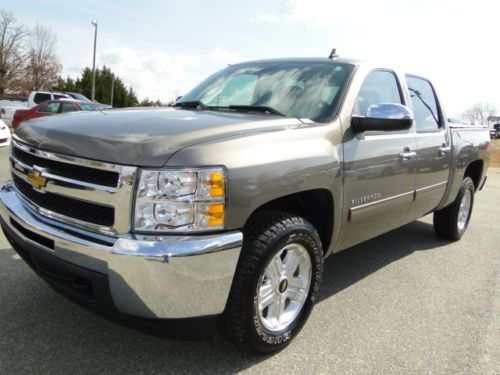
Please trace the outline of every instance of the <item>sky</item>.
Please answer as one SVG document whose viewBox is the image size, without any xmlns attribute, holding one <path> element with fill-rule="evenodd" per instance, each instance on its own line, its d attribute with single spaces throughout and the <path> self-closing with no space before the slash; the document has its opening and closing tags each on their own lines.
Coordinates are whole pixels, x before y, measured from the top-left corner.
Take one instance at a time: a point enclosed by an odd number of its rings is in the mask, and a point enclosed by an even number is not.
<svg viewBox="0 0 500 375">
<path fill-rule="evenodd" d="M 384 62 L 401 67 L 404 71 L 425 76 L 432 80 L 444 103 L 448 116 L 455 116 L 477 101 L 489 101 L 500 110 L 500 0 L 254 0 L 250 1 L 142 0 L 102 1 L 88 0 L 17 0 L 3 3 L 0 7 L 12 12 L 19 22 L 32 27 L 38 22 L 50 27 L 57 37 L 57 53 L 63 66 L 63 76 L 78 77 L 84 66 L 92 66 L 93 32 L 92 19 L 98 20 L 97 66 L 107 65 L 138 93 L 139 98 L 160 99 L 164 101 L 185 93 L 206 77 L 232 63 L 248 60 L 279 57 L 326 57 L 334 46 L 341 56 Z"/>
</svg>

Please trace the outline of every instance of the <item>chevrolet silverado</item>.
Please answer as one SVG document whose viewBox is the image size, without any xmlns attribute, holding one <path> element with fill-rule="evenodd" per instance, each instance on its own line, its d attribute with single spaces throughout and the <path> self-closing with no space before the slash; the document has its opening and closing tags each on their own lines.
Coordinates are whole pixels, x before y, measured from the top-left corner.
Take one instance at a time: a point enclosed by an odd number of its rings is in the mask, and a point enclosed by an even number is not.
<svg viewBox="0 0 500 375">
<path fill-rule="evenodd" d="M 262 354 L 285 348 L 303 327 L 319 294 L 324 258 L 432 213 L 436 235 L 453 241 L 461 238 L 470 222 L 475 193 L 485 184 L 490 145 L 488 129 L 450 124 L 433 84 L 426 78 L 391 67 L 335 57 L 263 60 L 230 65 L 202 82 L 168 109 L 106 110 L 35 119 L 20 126 L 14 134 L 10 154 L 12 180 L 0 188 L 0 222 L 8 241 L 29 266 L 55 289 L 76 301 L 107 314 L 182 338 L 211 336 L 215 331 Z"/>
</svg>

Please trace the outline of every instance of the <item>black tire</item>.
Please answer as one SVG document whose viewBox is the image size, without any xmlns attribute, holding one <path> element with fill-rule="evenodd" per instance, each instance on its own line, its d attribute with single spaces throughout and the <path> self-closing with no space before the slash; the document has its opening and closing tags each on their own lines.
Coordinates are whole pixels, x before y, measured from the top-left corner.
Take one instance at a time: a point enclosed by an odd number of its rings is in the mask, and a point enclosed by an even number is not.
<svg viewBox="0 0 500 375">
<path fill-rule="evenodd" d="M 321 242 L 317 232 L 312 225 L 301 217 L 275 211 L 259 213 L 250 220 L 244 231 L 244 243 L 226 308 L 220 324 L 221 333 L 230 340 L 242 344 L 258 354 L 268 354 L 282 349 L 289 344 L 298 333 L 308 318 L 318 295 L 323 269 L 323 252 Z M 257 291 L 260 286 L 259 281 L 261 276 L 271 259 L 288 243 L 299 243 L 306 248 L 310 256 L 312 265 L 312 277 L 308 295 L 300 313 L 284 330 L 277 332 L 269 331 L 261 324 L 257 308 Z"/>
<path fill-rule="evenodd" d="M 434 220 L 433 218 L 435 233 L 439 236 L 443 238 L 455 241 L 459 240 L 465 232 L 467 228 L 471 218 L 474 200 L 474 195 L 475 189 L 474 184 L 471 178 L 467 177 L 462 182 L 460 189 L 454 202 L 446 207 L 440 210 L 434 212 Z M 469 191 L 471 195 L 470 211 L 464 228 L 460 229 L 458 224 L 460 207 L 463 198 L 467 191 Z"/>
</svg>

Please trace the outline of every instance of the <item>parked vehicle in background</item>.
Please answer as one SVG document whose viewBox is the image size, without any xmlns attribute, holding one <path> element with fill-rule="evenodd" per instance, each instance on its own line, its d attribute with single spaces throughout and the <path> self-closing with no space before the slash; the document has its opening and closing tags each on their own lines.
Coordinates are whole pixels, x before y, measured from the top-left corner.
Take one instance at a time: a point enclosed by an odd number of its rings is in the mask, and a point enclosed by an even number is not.
<svg viewBox="0 0 500 375">
<path fill-rule="evenodd" d="M 500 138 L 500 123 L 496 124 L 494 124 L 490 130 L 490 136 L 493 140 L 494 139 Z"/>
<path fill-rule="evenodd" d="M 50 100 L 42 103 L 31 109 L 19 110 L 16 111 L 12 122 L 12 127 L 15 129 L 24 121 L 39 117 L 51 116 L 58 114 L 79 111 L 89 111 L 111 109 L 113 108 L 109 105 L 84 101 L 80 101 L 72 99 L 60 99 L 58 100 Z"/>
<path fill-rule="evenodd" d="M 10 145 L 11 141 L 11 133 L 9 128 L 1 119 L 0 121 L 0 147 L 2 147 Z"/>
<path fill-rule="evenodd" d="M 73 92 L 65 92 L 63 93 L 70 96 L 74 99 L 86 102 L 92 102 L 91 100 L 82 94 Z"/>
<path fill-rule="evenodd" d="M 12 126 L 12 122 L 15 111 L 19 109 L 28 108 L 28 104 L 27 100 L 15 99 L 0 99 L 0 118 L 8 127 Z"/>
<path fill-rule="evenodd" d="M 135 323 L 141 322 L 176 337 L 208 337 L 218 327 L 224 336 L 264 354 L 284 348 L 304 326 L 319 295 L 324 258 L 433 212 L 435 234 L 450 241 L 460 240 L 470 222 L 475 194 L 485 183 L 491 144 L 487 128 L 449 123 L 431 81 L 390 67 L 341 58 L 299 58 L 256 61 L 232 65 L 209 77 L 167 109 L 111 111 L 32 120 L 15 130 L 10 154 L 12 181 L 0 189 L 0 223 L 12 247 L 42 278 L 60 292 L 84 304 Z M 22 294 L 24 285 L 12 285 Z M 337 315 L 349 316 L 349 310 Z"/>
<path fill-rule="evenodd" d="M 31 92 L 28 98 L 28 108 L 32 108 L 46 101 L 52 100 L 63 99 L 72 99 L 72 95 L 57 92 L 39 91 L 35 91 Z"/>
</svg>

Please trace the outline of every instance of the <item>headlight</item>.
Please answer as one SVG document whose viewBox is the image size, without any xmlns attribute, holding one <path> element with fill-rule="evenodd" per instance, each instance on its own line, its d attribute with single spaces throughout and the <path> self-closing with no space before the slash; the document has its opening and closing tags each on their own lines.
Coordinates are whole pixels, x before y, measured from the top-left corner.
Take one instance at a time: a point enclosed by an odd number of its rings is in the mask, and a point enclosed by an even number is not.
<svg viewBox="0 0 500 375">
<path fill-rule="evenodd" d="M 219 230 L 224 228 L 225 220 L 225 184 L 226 176 L 223 168 L 202 168 L 198 169 L 176 169 L 157 171 L 142 169 L 136 195 L 134 222 L 134 230 L 139 231 L 170 232 Z"/>
</svg>

